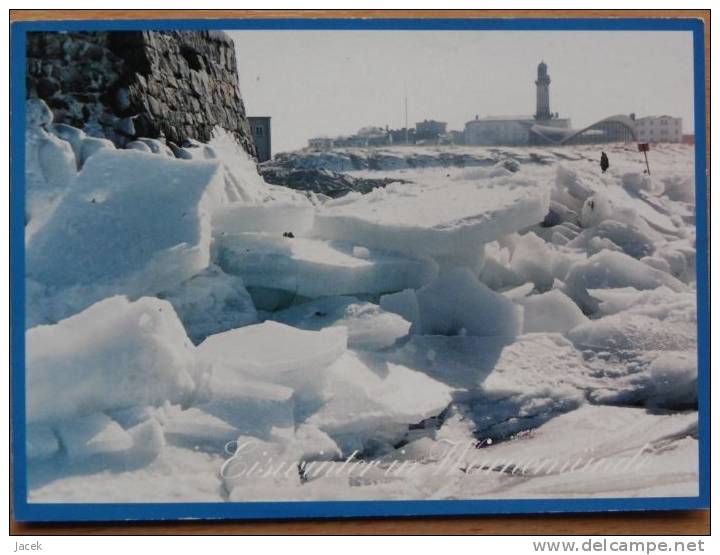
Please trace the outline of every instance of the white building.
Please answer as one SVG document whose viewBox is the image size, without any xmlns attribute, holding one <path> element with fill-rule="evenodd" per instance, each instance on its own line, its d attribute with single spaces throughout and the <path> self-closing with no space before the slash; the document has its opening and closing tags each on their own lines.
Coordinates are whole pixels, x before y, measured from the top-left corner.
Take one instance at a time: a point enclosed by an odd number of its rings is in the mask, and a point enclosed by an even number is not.
<svg viewBox="0 0 720 555">
<path fill-rule="evenodd" d="M 523 146 L 531 143 L 531 130 L 538 122 L 534 116 L 522 116 L 491 116 L 484 118 L 477 118 L 465 123 L 465 143 L 469 145 L 476 145 L 491 146 L 495 145 L 514 146 Z M 544 126 L 548 127 L 566 129 L 570 129 L 570 119 L 556 117 L 542 122 Z"/>
<path fill-rule="evenodd" d="M 639 142 L 656 143 L 678 143 L 682 141 L 682 118 L 678 118 L 667 115 L 660 116 L 649 116 L 635 119 L 635 127 Z"/>
<path fill-rule="evenodd" d="M 529 141 L 529 130 L 535 122 L 533 116 L 492 116 L 481 119 L 477 118 L 466 123 L 465 128 L 465 143 L 469 145 L 482 145 L 486 146 L 499 145 L 527 145 Z"/>
</svg>

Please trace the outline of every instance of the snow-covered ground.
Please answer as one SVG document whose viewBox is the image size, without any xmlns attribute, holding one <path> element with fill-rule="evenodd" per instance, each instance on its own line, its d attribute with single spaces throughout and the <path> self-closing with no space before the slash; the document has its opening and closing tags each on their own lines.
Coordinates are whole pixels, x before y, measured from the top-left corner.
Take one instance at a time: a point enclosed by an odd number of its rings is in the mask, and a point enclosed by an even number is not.
<svg viewBox="0 0 720 555">
<path fill-rule="evenodd" d="M 27 443 L 30 501 L 232 501 L 255 500 L 526 498 L 696 495 L 698 490 L 697 365 L 693 149 L 683 145 L 659 145 L 650 152 L 651 177 L 634 145 L 605 145 L 611 169 L 599 172 L 599 146 L 552 148 L 401 148 L 286 155 L 289 166 L 327 169 L 365 178 L 399 180 L 365 194 L 353 193 L 337 198 L 265 184 L 252 161 L 229 136 L 219 131 L 209 145 L 185 144 L 178 159 L 159 140 L 143 139 L 123 150 L 66 126 L 54 126 L 48 108 L 37 102 L 28 105 L 27 155 Z"/>
</svg>

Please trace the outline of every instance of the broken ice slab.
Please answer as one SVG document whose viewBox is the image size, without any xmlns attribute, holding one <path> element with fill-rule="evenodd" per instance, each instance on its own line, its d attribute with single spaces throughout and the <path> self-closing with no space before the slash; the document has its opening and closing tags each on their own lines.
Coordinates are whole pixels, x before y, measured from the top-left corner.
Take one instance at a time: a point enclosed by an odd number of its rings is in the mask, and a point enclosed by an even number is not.
<svg viewBox="0 0 720 555">
<path fill-rule="evenodd" d="M 55 321 L 112 294 L 126 294 L 134 298 L 169 289 L 206 267 L 210 257 L 211 228 L 210 213 L 215 207 L 227 201 L 222 174 L 217 162 L 175 160 L 131 150 L 102 149 L 90 158 L 78 176 L 75 186 L 68 192 L 45 225 L 32 237 L 27 246 L 27 277 L 48 287 L 52 295 L 29 305 L 29 324 Z"/>
<path fill-rule="evenodd" d="M 130 303 L 125 297 L 117 296 L 101 301 L 82 312 L 53 325 L 35 327 L 26 332 L 27 357 L 26 366 L 27 396 L 27 422 L 48 422 L 81 416 L 85 414 L 139 406 L 163 404 L 166 400 L 181 402 L 192 396 L 201 372 L 195 351 L 170 303 L 149 296 Z"/>
<path fill-rule="evenodd" d="M 348 351 L 328 369 L 328 377 L 325 389 L 328 400 L 307 422 L 325 432 L 334 439 L 346 456 L 356 450 L 363 451 L 371 441 L 392 445 L 401 439 L 410 425 L 438 415 L 447 407 L 451 400 L 451 388 L 422 373 L 394 363 L 385 363 Z"/>
<path fill-rule="evenodd" d="M 591 314 L 598 310 L 599 304 L 588 292 L 587 290 L 632 287 L 639 290 L 655 289 L 661 286 L 665 286 L 676 292 L 687 291 L 687 286 L 671 275 L 651 267 L 623 253 L 607 250 L 603 250 L 587 259 L 574 263 L 570 268 L 565 283 L 565 293 L 574 300 L 586 314 Z"/>
<path fill-rule="evenodd" d="M 210 400 L 198 405 L 198 409 L 221 419 L 234 427 L 237 435 L 241 433 L 261 437 L 268 437 L 273 429 L 294 429 L 294 409 L 293 390 L 282 385 L 258 381 L 241 376 L 234 369 L 222 363 L 217 363 L 214 368 L 210 383 Z"/>
<path fill-rule="evenodd" d="M 531 295 L 515 301 L 524 308 L 524 322 L 523 329 L 524 333 L 535 332 L 554 332 L 565 333 L 588 320 L 576 304 L 567 296 L 559 290 L 554 289 L 547 292 L 535 295 Z"/>
<path fill-rule="evenodd" d="M 470 182 L 454 182 L 450 184 L 432 186 L 423 184 L 393 184 L 356 198 L 328 202 L 316 215 L 314 234 L 329 239 L 349 241 L 366 246 L 380 248 L 417 256 L 429 256 L 442 260 L 451 255 L 476 253 L 481 245 L 543 221 L 549 207 L 549 191 L 535 182 L 515 177 L 509 177 Z"/>
<path fill-rule="evenodd" d="M 430 335 L 445 335 L 516 336 L 522 329 L 523 309 L 504 296 L 493 291 L 478 279 L 468 268 L 457 268 L 442 273 L 431 283 L 421 288 L 417 293 L 422 333 Z"/>
<path fill-rule="evenodd" d="M 155 457 L 164 451 L 166 444 L 163 430 L 156 418 L 151 418 L 127 430 L 132 439 L 133 443 L 132 452 L 136 459 L 143 459 L 148 460 Z"/>
<path fill-rule="evenodd" d="M 357 349 L 381 349 L 393 345 L 398 339 L 407 335 L 411 324 L 398 314 L 386 311 L 374 304 L 361 301 L 355 297 L 339 296 L 323 298 L 294 306 L 270 315 L 273 320 L 306 330 L 318 330 L 331 326 L 345 326 L 348 330 L 348 346 Z"/>
<path fill-rule="evenodd" d="M 291 435 L 294 429 L 294 409 L 293 390 L 277 384 L 262 382 L 244 377 L 221 363 L 215 365 L 209 385 L 209 398 L 186 410 L 176 405 L 167 405 L 158 410 L 164 431 L 170 441 L 175 444 L 191 448 L 202 447 L 211 448 L 218 452 L 223 451 L 227 443 L 237 438 L 241 433 L 267 439 L 273 432 L 277 434 L 282 430 Z"/>
<path fill-rule="evenodd" d="M 521 332 L 523 323 L 523 309 L 506 296 L 492 290 L 479 280 L 473 272 L 466 268 L 454 268 L 441 273 L 436 279 L 418 290 L 408 289 L 396 293 L 380 296 L 380 306 L 385 310 L 399 314 L 412 323 L 411 332 L 416 335 L 422 334 L 433 335 L 464 335 L 513 337 Z"/>
<path fill-rule="evenodd" d="M 198 346 L 199 356 L 209 363 L 227 366 L 228 371 L 260 380 L 280 384 L 292 388 L 301 396 L 316 398 L 321 392 L 327 368 L 347 349 L 347 329 L 343 327 L 332 327 L 317 331 L 307 331 L 294 328 L 277 322 L 268 321 L 261 324 L 253 325 L 210 336 Z"/>
<path fill-rule="evenodd" d="M 437 273 L 437 266 L 432 260 L 411 257 L 375 249 L 358 250 L 350 243 L 297 237 L 289 238 L 277 235 L 245 233 L 218 237 L 215 245 L 217 262 L 227 273 L 241 276 L 246 286 L 283 290 L 302 297 L 313 298 L 338 295 L 349 295 L 365 293 L 375 294 L 419 287 L 433 279 Z"/>
<path fill-rule="evenodd" d="M 554 248 L 532 231 L 524 234 L 510 237 L 507 242 L 511 245 L 512 255 L 503 272 L 511 278 L 510 282 L 504 285 L 519 285 L 524 282 L 532 282 L 539 292 L 545 292 L 552 288 L 555 279 L 564 279 L 569 265 L 578 258 Z M 486 260 L 495 259 L 500 262 L 505 255 L 498 248 L 492 252 L 489 248 Z M 483 269 L 484 276 L 492 272 L 492 268 Z M 502 274 L 498 274 L 497 278 L 502 278 Z"/>
<path fill-rule="evenodd" d="M 191 407 L 185 410 L 175 405 L 168 405 L 158 409 L 158 417 L 166 437 L 170 444 L 190 449 L 212 447 L 214 451 L 221 452 L 226 444 L 237 437 L 237 429 L 232 425 L 219 418 L 208 413 L 197 407 Z"/>
</svg>

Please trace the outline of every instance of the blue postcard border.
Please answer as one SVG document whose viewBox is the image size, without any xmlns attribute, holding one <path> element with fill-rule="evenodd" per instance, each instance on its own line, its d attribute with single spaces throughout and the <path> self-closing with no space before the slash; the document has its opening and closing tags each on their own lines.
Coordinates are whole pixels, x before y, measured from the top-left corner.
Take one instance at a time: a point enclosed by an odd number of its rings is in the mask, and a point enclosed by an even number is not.
<svg viewBox="0 0 720 555">
<path fill-rule="evenodd" d="M 80 20 L 15 22 L 11 24 L 11 46 L 10 257 L 10 320 L 12 513 L 15 521 L 107 521 L 197 519 L 277 519 L 500 514 L 553 512 L 558 513 L 612 511 L 705 509 L 710 507 L 710 316 L 708 198 L 706 167 L 706 110 L 704 22 L 700 19 L 647 18 L 584 19 L 580 18 L 539 19 L 210 19 L 156 20 L 146 19 L 90 21 Z M 695 136 L 697 313 L 698 320 L 699 495 L 695 497 L 473 500 L 255 502 L 230 503 L 28 503 L 27 498 L 25 431 L 25 351 L 24 340 L 25 318 L 24 187 L 25 81 L 26 33 L 34 31 L 109 30 L 167 30 L 172 29 L 279 30 L 475 30 L 690 31 L 693 35 Z"/>
</svg>

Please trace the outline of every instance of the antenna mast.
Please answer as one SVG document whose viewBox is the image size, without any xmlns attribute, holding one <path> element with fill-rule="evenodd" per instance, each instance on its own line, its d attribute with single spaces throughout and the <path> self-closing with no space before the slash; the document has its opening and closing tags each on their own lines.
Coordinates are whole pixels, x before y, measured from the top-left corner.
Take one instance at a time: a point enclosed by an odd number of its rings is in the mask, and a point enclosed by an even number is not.
<svg viewBox="0 0 720 555">
<path fill-rule="evenodd" d="M 405 144 L 407 145 L 409 144 L 409 140 L 408 117 L 408 107 L 407 90 L 407 86 L 405 82 L 404 91 L 404 100 L 405 122 Z"/>
</svg>

